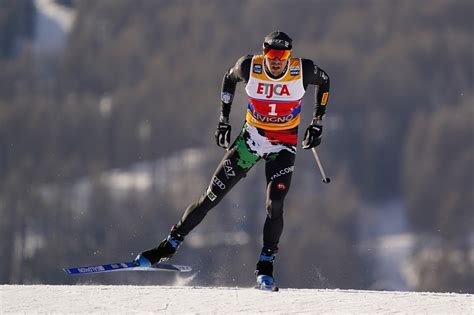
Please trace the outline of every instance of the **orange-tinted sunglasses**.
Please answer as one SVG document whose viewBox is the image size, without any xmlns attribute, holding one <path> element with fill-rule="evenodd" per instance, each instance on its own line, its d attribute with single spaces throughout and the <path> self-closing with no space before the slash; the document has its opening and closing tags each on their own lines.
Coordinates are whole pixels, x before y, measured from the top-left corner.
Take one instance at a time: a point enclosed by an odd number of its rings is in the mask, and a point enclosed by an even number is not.
<svg viewBox="0 0 474 315">
<path fill-rule="evenodd" d="M 275 59 L 277 58 L 281 60 L 286 60 L 290 57 L 291 53 L 291 50 L 278 50 L 270 48 L 263 48 L 264 56 L 270 59 Z"/>
</svg>

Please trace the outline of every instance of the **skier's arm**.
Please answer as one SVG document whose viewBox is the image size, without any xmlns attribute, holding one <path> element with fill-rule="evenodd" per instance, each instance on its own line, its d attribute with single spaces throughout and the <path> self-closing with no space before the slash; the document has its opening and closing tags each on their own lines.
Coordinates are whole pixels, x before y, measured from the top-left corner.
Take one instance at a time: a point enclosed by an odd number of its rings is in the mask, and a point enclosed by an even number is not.
<svg viewBox="0 0 474 315">
<path fill-rule="evenodd" d="M 237 83 L 241 81 L 247 82 L 249 78 L 250 69 L 252 57 L 250 54 L 249 56 L 241 57 L 233 67 L 228 70 L 224 76 L 222 83 L 221 98 L 221 113 L 217 129 L 215 135 L 216 142 L 219 147 L 228 148 L 230 144 L 231 132 L 231 126 L 229 123 L 229 117 L 232 103 Z"/>
<path fill-rule="evenodd" d="M 323 127 L 322 124 L 322 120 L 325 113 L 329 94 L 329 88 L 330 84 L 329 77 L 322 69 L 318 67 L 309 59 L 302 59 L 303 66 L 303 84 L 306 90 L 308 85 L 315 85 L 315 101 L 314 105 L 313 118 L 311 123 L 306 130 L 303 142 L 303 148 L 308 149 L 316 147 L 321 143 Z"/>
<path fill-rule="evenodd" d="M 307 59 L 303 59 L 303 83 L 305 88 L 309 85 L 315 85 L 315 99 L 313 117 L 313 122 L 317 121 L 321 121 L 325 113 L 329 95 L 330 81 L 329 77 L 326 72 L 322 69 L 316 66 L 311 60 Z"/>
<path fill-rule="evenodd" d="M 252 55 L 246 55 L 248 56 L 241 57 L 234 66 L 227 71 L 224 76 L 222 81 L 221 98 L 221 112 L 220 121 L 228 123 L 232 103 L 237 83 L 242 81 L 247 82 L 249 77 Z"/>
</svg>

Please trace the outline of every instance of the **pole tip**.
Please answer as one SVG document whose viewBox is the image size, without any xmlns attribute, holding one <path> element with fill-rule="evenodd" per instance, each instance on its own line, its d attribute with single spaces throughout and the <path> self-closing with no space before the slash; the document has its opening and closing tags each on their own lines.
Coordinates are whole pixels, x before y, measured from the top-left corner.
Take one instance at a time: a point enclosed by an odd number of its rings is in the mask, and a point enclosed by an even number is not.
<svg viewBox="0 0 474 315">
<path fill-rule="evenodd" d="M 330 182 L 330 178 L 328 177 L 327 177 L 322 180 L 322 181 L 327 184 L 331 183 Z"/>
</svg>

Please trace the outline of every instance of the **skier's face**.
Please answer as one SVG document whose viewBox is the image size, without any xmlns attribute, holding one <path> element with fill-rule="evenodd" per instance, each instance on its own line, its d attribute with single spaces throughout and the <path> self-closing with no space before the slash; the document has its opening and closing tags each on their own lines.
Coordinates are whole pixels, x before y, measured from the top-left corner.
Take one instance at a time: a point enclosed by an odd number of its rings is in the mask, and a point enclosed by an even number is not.
<svg viewBox="0 0 474 315">
<path fill-rule="evenodd" d="M 265 47 L 264 45 L 263 50 L 265 61 L 267 66 L 273 76 L 279 76 L 284 70 L 287 64 L 289 58 L 291 54 L 291 50 L 288 49 L 284 50 L 274 49 L 270 47 Z"/>
<path fill-rule="evenodd" d="M 270 72 L 273 76 L 279 76 L 284 70 L 288 62 L 288 59 L 282 60 L 281 60 L 278 58 L 270 59 L 272 58 L 266 57 L 265 56 L 265 61 L 268 68 Z"/>
</svg>

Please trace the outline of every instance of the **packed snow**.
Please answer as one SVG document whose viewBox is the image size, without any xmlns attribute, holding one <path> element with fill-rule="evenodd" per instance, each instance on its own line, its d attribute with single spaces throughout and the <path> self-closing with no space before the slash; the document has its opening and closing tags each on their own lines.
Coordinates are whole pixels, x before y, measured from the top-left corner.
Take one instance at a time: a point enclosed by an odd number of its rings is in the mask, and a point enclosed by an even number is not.
<svg viewBox="0 0 474 315">
<path fill-rule="evenodd" d="M 265 292 L 250 288 L 201 287 L 177 286 L 109 286 L 83 285 L 68 286 L 56 285 L 1 285 L 0 290 L 0 313 L 106 313 L 112 314 L 135 313 L 186 314 L 352 314 L 474 314 L 474 296 L 469 294 L 443 293 L 430 293 L 340 290 L 282 289 L 278 292 Z"/>
</svg>

